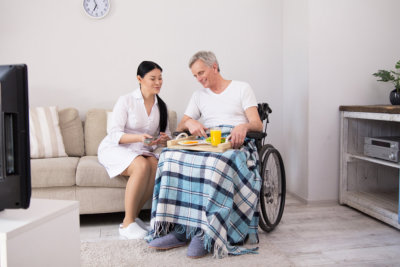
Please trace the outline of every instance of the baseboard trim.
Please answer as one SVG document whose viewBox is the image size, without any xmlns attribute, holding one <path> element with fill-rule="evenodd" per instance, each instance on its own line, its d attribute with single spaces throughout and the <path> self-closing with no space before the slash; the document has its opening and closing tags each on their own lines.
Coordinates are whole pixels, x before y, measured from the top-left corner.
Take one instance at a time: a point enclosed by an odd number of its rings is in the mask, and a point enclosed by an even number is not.
<svg viewBox="0 0 400 267">
<path fill-rule="evenodd" d="M 290 192 L 286 192 L 287 194 L 291 194 L 289 195 L 302 203 L 306 205 L 327 205 L 338 204 L 338 200 L 310 200 L 304 199 L 304 198 L 299 196 L 294 193 Z"/>
</svg>

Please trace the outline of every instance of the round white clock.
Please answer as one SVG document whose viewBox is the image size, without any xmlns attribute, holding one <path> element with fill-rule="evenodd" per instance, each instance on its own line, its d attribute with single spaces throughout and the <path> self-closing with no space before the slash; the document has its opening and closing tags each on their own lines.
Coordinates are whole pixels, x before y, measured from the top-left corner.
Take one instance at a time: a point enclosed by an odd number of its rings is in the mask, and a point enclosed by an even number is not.
<svg viewBox="0 0 400 267">
<path fill-rule="evenodd" d="M 101 18 L 105 17 L 108 13 L 110 9 L 110 0 L 83 0 L 83 7 L 86 14 L 93 18 Z"/>
</svg>

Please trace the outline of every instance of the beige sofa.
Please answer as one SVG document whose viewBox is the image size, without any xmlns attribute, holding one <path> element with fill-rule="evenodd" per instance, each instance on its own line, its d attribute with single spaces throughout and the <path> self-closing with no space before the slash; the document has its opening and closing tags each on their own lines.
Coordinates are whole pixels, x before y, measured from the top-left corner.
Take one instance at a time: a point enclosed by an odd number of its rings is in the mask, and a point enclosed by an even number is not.
<svg viewBox="0 0 400 267">
<path fill-rule="evenodd" d="M 33 198 L 40 198 L 74 200 L 78 200 L 80 204 L 80 214 L 84 214 L 118 212 L 124 211 L 124 200 L 125 186 L 127 181 L 126 177 L 120 176 L 110 179 L 105 169 L 97 160 L 97 149 L 102 139 L 106 136 L 107 120 L 107 110 L 103 109 L 92 109 L 87 112 L 84 123 L 81 121 L 78 110 L 74 108 L 68 108 L 59 111 L 59 122 L 66 152 L 69 157 L 38 159 L 31 159 L 32 195 Z M 171 132 L 175 131 L 177 123 L 176 111 L 169 111 L 169 127 Z M 144 208 L 150 208 L 151 201 L 147 202 Z"/>
</svg>

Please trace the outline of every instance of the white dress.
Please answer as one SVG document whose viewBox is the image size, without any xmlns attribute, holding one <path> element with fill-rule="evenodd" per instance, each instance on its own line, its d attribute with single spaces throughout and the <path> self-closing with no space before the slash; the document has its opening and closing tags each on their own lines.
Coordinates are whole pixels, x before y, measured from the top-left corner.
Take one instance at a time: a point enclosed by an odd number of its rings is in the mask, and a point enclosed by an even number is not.
<svg viewBox="0 0 400 267">
<path fill-rule="evenodd" d="M 106 169 L 110 177 L 113 178 L 123 172 L 138 155 L 152 155 L 158 158 L 153 152 L 158 146 L 147 146 L 141 142 L 137 142 L 128 144 L 120 144 L 119 141 L 124 134 L 141 134 L 146 133 L 155 137 L 159 136 L 159 127 L 160 113 L 156 96 L 149 116 L 147 113 L 144 104 L 144 100 L 139 87 L 131 93 L 120 97 L 115 105 L 112 113 L 110 130 L 107 136 L 101 142 L 98 149 L 98 160 Z M 166 134 L 171 137 L 167 124 Z"/>
</svg>

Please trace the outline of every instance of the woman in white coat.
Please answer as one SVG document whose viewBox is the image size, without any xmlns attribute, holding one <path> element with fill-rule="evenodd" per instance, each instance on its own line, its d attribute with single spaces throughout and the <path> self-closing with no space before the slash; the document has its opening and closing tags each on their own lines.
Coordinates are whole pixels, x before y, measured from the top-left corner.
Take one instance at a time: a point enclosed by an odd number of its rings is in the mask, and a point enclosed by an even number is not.
<svg viewBox="0 0 400 267">
<path fill-rule="evenodd" d="M 156 63 L 149 61 L 143 61 L 139 66 L 137 72 L 137 78 L 141 86 L 129 94 L 120 97 L 114 107 L 112 112 L 111 127 L 108 134 L 102 141 L 98 149 L 98 160 L 106 169 L 111 178 L 120 175 L 129 177 L 126 187 L 125 196 L 125 217 L 119 229 L 120 236 L 130 239 L 141 239 L 147 234 L 148 227 L 138 217 L 139 212 L 147 200 L 152 197 L 153 190 L 158 160 L 158 156 L 152 152 L 160 145 L 165 145 L 171 134 L 168 128 L 168 114 L 166 105 L 158 95 L 162 85 L 162 68 Z"/>
</svg>

